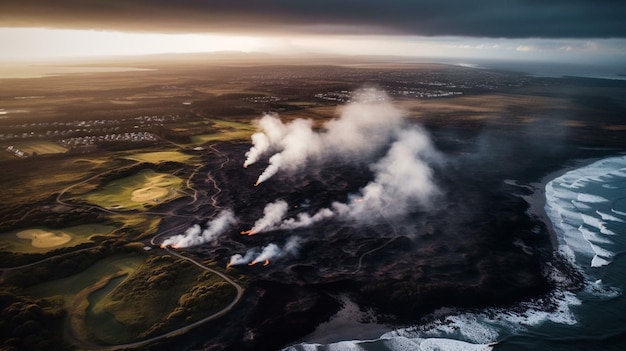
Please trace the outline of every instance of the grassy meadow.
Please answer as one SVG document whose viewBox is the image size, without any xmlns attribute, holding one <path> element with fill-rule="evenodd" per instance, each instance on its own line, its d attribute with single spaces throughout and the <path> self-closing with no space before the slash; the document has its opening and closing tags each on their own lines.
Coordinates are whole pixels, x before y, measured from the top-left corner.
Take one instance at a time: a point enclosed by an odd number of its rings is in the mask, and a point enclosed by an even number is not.
<svg viewBox="0 0 626 351">
<path fill-rule="evenodd" d="M 142 162 L 157 164 L 163 162 L 174 162 L 185 163 L 191 160 L 195 156 L 185 154 L 177 151 L 162 151 L 158 152 L 137 153 L 124 157 L 125 158 L 131 160 Z"/>
<path fill-rule="evenodd" d="M 184 186 L 184 180 L 176 176 L 164 173 L 158 173 L 149 169 L 141 171 L 134 175 L 114 180 L 93 191 L 87 193 L 80 196 L 84 200 L 102 207 L 118 210 L 144 210 L 150 207 L 184 196 L 181 192 Z"/>
<path fill-rule="evenodd" d="M 41 227 L 36 227 L 11 231 L 0 234 L 0 251 L 6 251 L 20 253 L 44 253 L 56 249 L 64 247 L 70 247 L 91 241 L 91 237 L 95 235 L 106 235 L 112 232 L 115 227 L 99 224 L 86 224 L 77 226 L 60 229 L 53 229 Z"/>
</svg>

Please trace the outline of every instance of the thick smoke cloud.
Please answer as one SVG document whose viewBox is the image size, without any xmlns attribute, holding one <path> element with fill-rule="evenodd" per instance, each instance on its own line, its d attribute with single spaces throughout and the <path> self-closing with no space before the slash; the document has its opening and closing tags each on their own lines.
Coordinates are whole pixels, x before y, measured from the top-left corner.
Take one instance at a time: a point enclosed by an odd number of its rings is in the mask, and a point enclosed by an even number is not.
<svg viewBox="0 0 626 351">
<path fill-rule="evenodd" d="M 186 230 L 187 231 L 183 234 L 172 236 L 166 239 L 162 244 L 163 247 L 167 246 L 171 246 L 175 248 L 182 248 L 194 246 L 212 242 L 229 229 L 237 222 L 234 213 L 229 210 L 225 210 L 220 212 L 216 218 L 208 222 L 206 229 L 202 230 L 200 225 L 196 224 Z"/>
<path fill-rule="evenodd" d="M 287 218 L 288 204 L 281 200 L 268 204 L 264 210 L 264 216 L 258 220 L 250 231 L 242 232 L 249 234 L 281 229 L 288 230 L 306 227 L 331 218 L 338 218 L 360 222 L 368 222 L 381 216 L 386 218 L 403 216 L 411 211 L 428 209 L 440 192 L 433 178 L 433 172 L 428 163 L 438 159 L 439 155 L 432 145 L 429 136 L 419 127 L 405 123 L 400 112 L 384 99 L 378 99 L 376 103 L 356 103 L 346 106 L 341 113 L 341 117 L 326 124 L 322 132 L 313 132 L 310 124 L 296 120 L 284 125 L 276 123 L 277 116 L 271 116 L 273 126 L 281 126 L 281 130 L 286 132 L 279 141 L 290 140 L 289 142 L 280 144 L 283 150 L 270 158 L 270 165 L 259 179 L 270 169 L 275 173 L 282 169 L 286 171 L 297 168 L 306 170 L 307 161 L 313 156 L 319 161 L 339 156 L 366 155 L 373 159 L 371 169 L 374 174 L 374 179 L 361 189 L 359 193 L 353 195 L 348 203 L 334 202 L 330 208 L 323 208 L 313 214 L 301 213 L 293 218 Z M 273 167 L 272 158 L 286 154 L 287 149 L 289 153 L 287 167 Z M 375 150 L 387 149 L 386 155 L 379 159 L 374 159 Z"/>
<path fill-rule="evenodd" d="M 366 89 L 356 98 L 359 102 L 347 105 L 340 112 L 340 116 L 324 124 L 321 131 L 314 131 L 313 122 L 309 120 L 297 119 L 284 124 L 276 115 L 264 115 L 259 122 L 260 132 L 254 134 L 252 138 L 253 146 L 246 154 L 245 167 L 254 163 L 262 156 L 272 151 L 276 152 L 269 159 L 269 165 L 258 178 L 256 185 L 265 182 L 281 170 L 292 171 L 299 169 L 311 161 L 326 160 L 333 157 L 341 157 L 346 159 L 361 158 L 367 158 L 385 146 L 402 125 L 402 112 L 386 101 L 387 97 L 384 93 L 371 89 Z"/>
<path fill-rule="evenodd" d="M 506 1 L 477 0 L 473 1 L 457 0 L 444 1 L 436 0 L 389 0 L 383 1 L 365 0 L 357 2 L 345 0 L 325 0 L 309 1 L 275 0 L 262 2 L 250 0 L 219 0 L 207 1 L 185 0 L 172 1 L 138 0 L 133 1 L 111 0 L 104 2 L 97 0 L 23 0 L 0 2 L 0 24 L 12 27 L 44 27 L 173 32 L 265 33 L 269 34 L 302 33 L 341 34 L 400 34 L 404 35 L 521 38 L 626 38 L 626 5 L 623 1 L 607 0 L 588 1 L 584 0 Z"/>
<path fill-rule="evenodd" d="M 423 130 L 415 127 L 398 132 L 397 139 L 383 158 L 373 165 L 372 169 L 375 173 L 375 179 L 364 187 L 361 192 L 361 200 L 353 204 L 350 213 L 353 217 L 366 218 L 374 211 L 385 210 L 385 215 L 392 216 L 404 215 L 411 207 L 418 205 L 423 208 L 427 208 L 439 191 L 433 179 L 432 170 L 426 162 L 435 159 L 437 156 L 428 136 Z"/>
</svg>

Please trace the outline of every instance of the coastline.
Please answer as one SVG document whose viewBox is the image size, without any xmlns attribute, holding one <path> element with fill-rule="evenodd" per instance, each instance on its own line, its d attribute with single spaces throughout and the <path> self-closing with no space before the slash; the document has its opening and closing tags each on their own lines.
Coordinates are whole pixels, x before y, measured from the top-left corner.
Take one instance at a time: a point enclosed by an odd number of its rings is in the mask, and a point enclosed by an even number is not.
<svg viewBox="0 0 626 351">
<path fill-rule="evenodd" d="M 559 247 L 559 240 L 558 235 L 554 227 L 552 220 L 547 213 L 545 209 L 547 203 L 546 194 L 546 187 L 548 183 L 568 172 L 593 163 L 610 156 L 606 155 L 601 157 L 585 158 L 574 158 L 566 161 L 571 164 L 542 176 L 538 182 L 532 182 L 528 184 L 533 190 L 531 195 L 518 195 L 522 198 L 529 204 L 529 207 L 527 213 L 539 219 L 545 225 L 549 235 L 552 246 L 554 251 L 558 251 Z"/>
</svg>

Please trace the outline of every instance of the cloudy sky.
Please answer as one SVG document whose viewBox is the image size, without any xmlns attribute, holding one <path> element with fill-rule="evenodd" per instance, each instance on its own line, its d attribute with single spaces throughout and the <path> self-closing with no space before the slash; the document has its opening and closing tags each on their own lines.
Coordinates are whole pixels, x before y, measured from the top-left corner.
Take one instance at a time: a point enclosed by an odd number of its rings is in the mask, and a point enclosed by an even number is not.
<svg viewBox="0 0 626 351">
<path fill-rule="evenodd" d="M 551 60 L 571 62 L 624 62 L 626 58 L 626 2 L 613 0 L 447 0 L 321 0 L 309 1 L 287 0 L 55 0 L 0 1 L 0 41 L 3 59 L 34 59 L 54 57 L 149 54 L 170 52 L 259 51 L 287 53 L 376 54 L 437 57 L 498 58 L 529 60 Z"/>
</svg>

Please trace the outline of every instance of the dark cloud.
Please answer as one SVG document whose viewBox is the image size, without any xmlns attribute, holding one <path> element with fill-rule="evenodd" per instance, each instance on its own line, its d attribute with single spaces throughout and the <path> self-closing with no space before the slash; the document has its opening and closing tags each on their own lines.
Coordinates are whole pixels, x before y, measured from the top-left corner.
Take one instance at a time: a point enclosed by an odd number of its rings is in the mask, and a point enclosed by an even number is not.
<svg viewBox="0 0 626 351">
<path fill-rule="evenodd" d="M 409 34 L 427 36 L 451 35 L 458 36 L 518 38 L 593 38 L 626 37 L 626 2 L 613 0 L 514 0 L 510 1 L 468 0 L 322 0 L 308 1 L 286 0 L 141 0 L 130 1 L 113 0 L 20 0 L 0 2 L 0 26 L 16 26 L 171 32 L 304 33 L 377 34 Z"/>
</svg>

